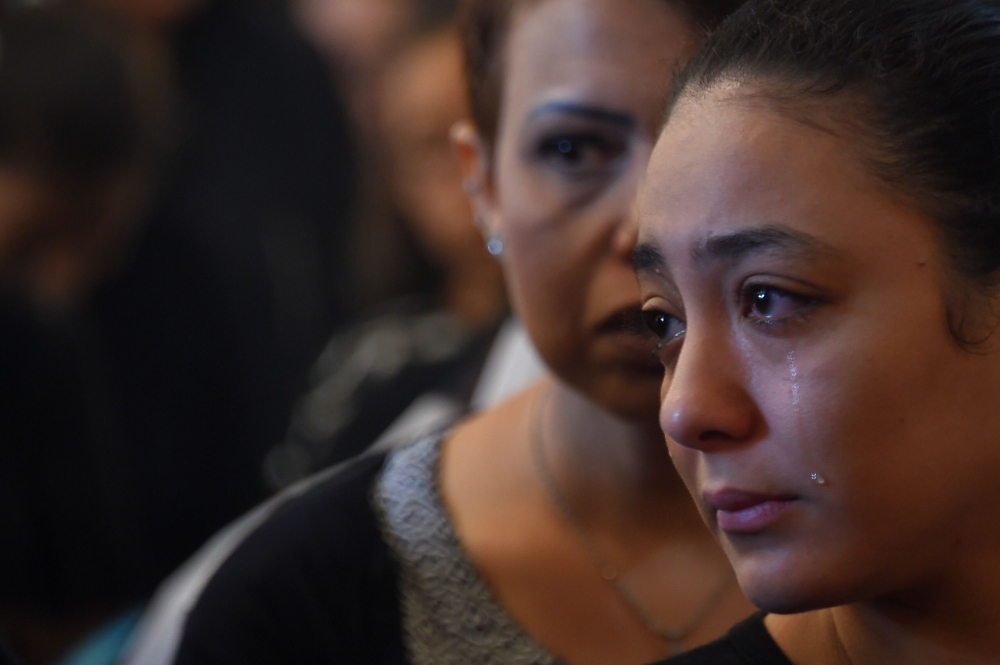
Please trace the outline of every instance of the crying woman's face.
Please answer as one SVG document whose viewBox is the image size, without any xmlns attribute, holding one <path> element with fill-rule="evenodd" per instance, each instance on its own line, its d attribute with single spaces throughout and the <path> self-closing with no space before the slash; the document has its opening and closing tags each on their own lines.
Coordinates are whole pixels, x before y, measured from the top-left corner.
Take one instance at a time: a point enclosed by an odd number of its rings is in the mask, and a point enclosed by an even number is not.
<svg viewBox="0 0 1000 665">
<path fill-rule="evenodd" d="M 660 339 L 659 357 L 666 370 L 660 416 L 673 458 L 708 522 L 730 555 L 744 591 L 754 603 L 769 611 L 794 612 L 888 595 L 953 563 L 953 545 L 995 519 L 1000 493 L 1000 353 L 971 353 L 955 340 L 948 323 L 948 270 L 932 222 L 867 171 L 851 138 L 792 120 L 729 90 L 712 89 L 683 97 L 654 149 L 640 205 L 640 235 L 636 258 L 645 317 Z"/>
</svg>

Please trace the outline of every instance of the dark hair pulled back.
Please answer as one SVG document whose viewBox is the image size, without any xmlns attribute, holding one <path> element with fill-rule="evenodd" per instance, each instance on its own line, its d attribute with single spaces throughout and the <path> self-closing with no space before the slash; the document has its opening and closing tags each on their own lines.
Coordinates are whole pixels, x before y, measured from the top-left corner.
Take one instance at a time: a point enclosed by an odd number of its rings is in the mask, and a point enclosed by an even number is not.
<svg viewBox="0 0 1000 665">
<path fill-rule="evenodd" d="M 459 12 L 459 27 L 464 49 L 467 87 L 469 92 L 473 119 L 485 140 L 492 143 L 497 134 L 503 85 L 504 53 L 512 16 L 519 7 L 542 0 L 462 0 Z M 682 8 L 692 19 L 695 25 L 706 32 L 713 29 L 742 4 L 743 0 L 662 0 L 662 2 Z"/>
<path fill-rule="evenodd" d="M 901 193 L 937 223 L 945 249 L 957 274 L 982 287 L 997 287 L 1000 264 L 1000 3 L 995 0 L 752 0 L 711 35 L 675 85 L 673 103 L 721 83 L 736 84 L 736 96 L 744 92 L 800 117 L 813 118 L 819 111 L 860 140 L 861 153 L 873 173 Z"/>
</svg>

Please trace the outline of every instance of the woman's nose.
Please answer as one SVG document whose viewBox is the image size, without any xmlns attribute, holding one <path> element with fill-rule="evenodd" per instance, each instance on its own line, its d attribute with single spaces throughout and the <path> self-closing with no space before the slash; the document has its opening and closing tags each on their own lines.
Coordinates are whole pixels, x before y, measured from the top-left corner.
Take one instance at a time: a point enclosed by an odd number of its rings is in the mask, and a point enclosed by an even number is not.
<svg viewBox="0 0 1000 665">
<path fill-rule="evenodd" d="M 745 443 L 752 440 L 761 421 L 758 410 L 750 393 L 745 389 L 742 357 L 729 352 L 728 343 L 724 340 L 686 336 L 673 372 L 667 378 L 668 383 L 660 411 L 661 426 L 668 437 L 682 446 L 707 451 Z"/>
<path fill-rule="evenodd" d="M 634 250 L 637 243 L 639 229 L 638 218 L 638 195 L 632 201 L 616 230 L 613 240 L 613 248 L 615 255 L 631 265 Z"/>
</svg>

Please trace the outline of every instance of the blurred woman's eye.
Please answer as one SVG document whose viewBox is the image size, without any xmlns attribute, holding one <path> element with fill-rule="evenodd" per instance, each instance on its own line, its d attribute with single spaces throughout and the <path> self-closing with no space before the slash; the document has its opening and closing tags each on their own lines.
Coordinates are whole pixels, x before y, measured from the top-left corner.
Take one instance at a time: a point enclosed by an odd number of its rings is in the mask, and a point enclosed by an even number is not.
<svg viewBox="0 0 1000 665">
<path fill-rule="evenodd" d="M 797 317 L 805 315 L 817 301 L 813 298 L 793 293 L 774 287 L 755 285 L 745 287 L 741 297 L 741 308 L 743 317 L 755 323 L 766 325 L 784 324 Z"/>
<path fill-rule="evenodd" d="M 547 137 L 541 141 L 537 149 L 537 154 L 544 162 L 563 173 L 576 176 L 585 176 L 602 173 L 618 162 L 627 150 L 627 143 L 620 141 L 614 141 L 602 136 L 583 134 L 567 134 Z"/>
</svg>

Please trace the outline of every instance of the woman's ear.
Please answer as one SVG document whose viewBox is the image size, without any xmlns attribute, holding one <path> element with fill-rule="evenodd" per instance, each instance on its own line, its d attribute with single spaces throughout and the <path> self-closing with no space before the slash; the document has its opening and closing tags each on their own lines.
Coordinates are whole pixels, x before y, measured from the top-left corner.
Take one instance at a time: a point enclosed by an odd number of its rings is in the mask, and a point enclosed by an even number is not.
<svg viewBox="0 0 1000 665">
<path fill-rule="evenodd" d="M 486 240 L 497 235 L 499 231 L 494 212 L 495 206 L 491 155 L 479 131 L 470 120 L 463 120 L 456 123 L 450 131 L 451 144 L 459 163 L 463 178 L 463 186 L 471 204 L 477 225 Z"/>
</svg>

